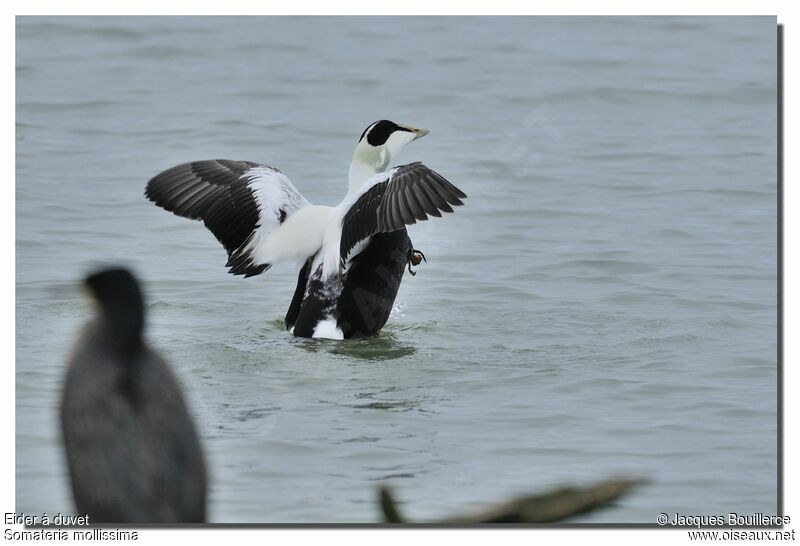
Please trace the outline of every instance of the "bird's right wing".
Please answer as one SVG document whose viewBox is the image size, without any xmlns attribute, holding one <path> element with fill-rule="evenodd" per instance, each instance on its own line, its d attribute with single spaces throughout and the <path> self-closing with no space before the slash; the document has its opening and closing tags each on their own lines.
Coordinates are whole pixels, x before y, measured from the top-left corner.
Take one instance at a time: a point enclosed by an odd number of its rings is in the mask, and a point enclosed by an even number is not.
<svg viewBox="0 0 800 546">
<path fill-rule="evenodd" d="M 345 264 L 356 246 L 376 233 L 386 233 L 399 230 L 418 221 L 427 220 L 429 215 L 440 217 L 442 212 L 454 212 L 451 206 L 458 206 L 463 204 L 461 200 L 468 196 L 437 173 L 419 162 L 393 168 L 374 176 L 339 206 L 342 213 L 339 255 L 341 262 Z"/>
<path fill-rule="evenodd" d="M 310 204 L 283 173 L 272 167 L 248 161 L 206 160 L 182 164 L 162 172 L 150 180 L 144 195 L 158 206 L 179 216 L 201 220 L 227 250 L 229 260 L 226 264 L 230 273 L 247 277 L 260 274 L 272 266 L 257 258 L 255 250 L 291 215 Z"/>
</svg>

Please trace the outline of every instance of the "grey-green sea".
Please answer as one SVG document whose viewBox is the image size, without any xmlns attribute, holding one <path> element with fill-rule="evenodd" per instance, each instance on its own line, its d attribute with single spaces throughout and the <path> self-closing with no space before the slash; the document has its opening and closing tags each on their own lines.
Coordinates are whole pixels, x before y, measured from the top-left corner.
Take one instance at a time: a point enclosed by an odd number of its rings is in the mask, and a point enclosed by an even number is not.
<svg viewBox="0 0 800 546">
<path fill-rule="evenodd" d="M 16 511 L 30 513 L 74 513 L 57 421 L 59 397 L 69 355 L 81 325 L 94 315 L 78 287 L 84 274 L 109 263 L 134 269 L 147 291 L 147 340 L 169 360 L 183 387 L 206 450 L 210 470 L 209 517 L 211 522 L 378 523 L 377 487 L 391 485 L 410 519 L 427 520 L 475 511 L 513 496 L 622 475 L 647 478 L 648 482 L 604 511 L 580 517 L 579 522 L 655 523 L 657 514 L 774 514 L 777 508 L 777 65 L 775 17 L 291 17 L 19 17 L 16 24 Z M 406 274 L 386 328 L 375 338 L 340 341 L 295 339 L 281 322 L 295 287 L 297 269 L 288 264 L 247 280 L 227 274 L 225 250 L 201 224 L 166 213 L 143 198 L 149 178 L 180 162 L 219 158 L 256 161 L 280 168 L 312 203 L 334 205 L 346 195 L 349 158 L 364 127 L 380 118 L 430 129 L 430 135 L 407 146 L 396 163 L 423 161 L 470 196 L 454 213 L 409 227 L 412 241 L 428 258 L 414 277 Z"/>
</svg>

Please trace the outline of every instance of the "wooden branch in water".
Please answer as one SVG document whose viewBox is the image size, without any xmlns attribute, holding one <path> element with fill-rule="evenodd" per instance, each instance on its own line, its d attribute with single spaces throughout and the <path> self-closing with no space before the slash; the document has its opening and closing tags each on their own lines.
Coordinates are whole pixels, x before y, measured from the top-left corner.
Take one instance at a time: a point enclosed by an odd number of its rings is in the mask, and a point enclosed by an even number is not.
<svg viewBox="0 0 800 546">
<path fill-rule="evenodd" d="M 444 519 L 430 522 L 434 523 L 459 525 L 466 524 L 495 523 L 550 523 L 559 521 L 604 507 L 642 483 L 640 479 L 612 479 L 594 485 L 583 487 L 565 487 L 542 494 L 521 497 L 474 515 Z M 386 523 L 411 523 L 401 515 L 390 489 L 383 486 L 380 490 L 380 504 Z"/>
</svg>

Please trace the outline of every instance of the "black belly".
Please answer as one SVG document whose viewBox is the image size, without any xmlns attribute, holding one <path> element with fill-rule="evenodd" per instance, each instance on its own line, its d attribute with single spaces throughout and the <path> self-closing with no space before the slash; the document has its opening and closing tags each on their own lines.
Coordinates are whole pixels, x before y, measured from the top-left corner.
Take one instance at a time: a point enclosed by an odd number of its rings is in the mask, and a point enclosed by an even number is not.
<svg viewBox="0 0 800 546">
<path fill-rule="evenodd" d="M 412 247 L 408 232 L 404 229 L 390 233 L 374 235 L 368 246 L 352 262 L 337 297 L 330 297 L 316 276 L 310 273 L 311 257 L 300 272 L 295 293 L 285 319 L 287 329 L 294 327 L 294 335 L 301 337 L 312 337 L 317 323 L 332 314 L 337 318 L 337 323 L 345 338 L 364 337 L 378 333 L 388 319 L 408 262 L 408 254 Z"/>
</svg>

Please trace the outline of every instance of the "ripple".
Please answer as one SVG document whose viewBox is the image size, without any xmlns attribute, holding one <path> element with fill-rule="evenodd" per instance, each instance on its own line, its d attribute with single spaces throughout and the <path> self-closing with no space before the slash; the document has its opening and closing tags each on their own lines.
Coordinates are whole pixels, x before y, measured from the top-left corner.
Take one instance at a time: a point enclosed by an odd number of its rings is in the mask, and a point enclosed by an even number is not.
<svg viewBox="0 0 800 546">
<path fill-rule="evenodd" d="M 544 269 L 549 270 L 558 269 L 591 271 L 594 270 L 617 274 L 644 274 L 656 271 L 655 267 L 643 263 L 623 260 L 606 260 L 584 259 L 567 260 L 548 265 Z"/>
<path fill-rule="evenodd" d="M 332 355 L 366 361 L 384 361 L 401 359 L 415 354 L 417 350 L 414 345 L 397 339 L 393 333 L 384 330 L 379 335 L 368 338 L 338 341 L 325 339 L 307 339 L 295 338 L 294 342 L 295 346 L 312 353 L 325 352 Z"/>
<path fill-rule="evenodd" d="M 242 422 L 251 420 L 256 419 L 260 419 L 272 414 L 281 409 L 281 407 L 277 406 L 271 406 L 271 407 L 248 409 L 250 410 L 241 410 L 238 415 L 237 420 Z"/>
<path fill-rule="evenodd" d="M 84 111 L 113 110 L 122 106 L 129 107 L 132 103 L 127 100 L 95 99 L 93 100 L 80 100 L 56 102 L 34 101 L 24 101 L 16 103 L 19 109 L 43 112 L 77 112 Z"/>
</svg>

